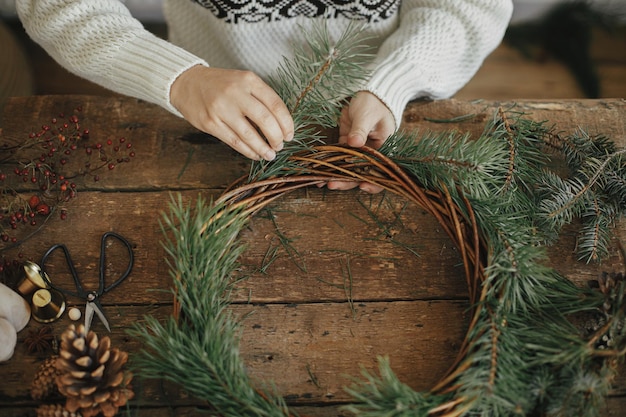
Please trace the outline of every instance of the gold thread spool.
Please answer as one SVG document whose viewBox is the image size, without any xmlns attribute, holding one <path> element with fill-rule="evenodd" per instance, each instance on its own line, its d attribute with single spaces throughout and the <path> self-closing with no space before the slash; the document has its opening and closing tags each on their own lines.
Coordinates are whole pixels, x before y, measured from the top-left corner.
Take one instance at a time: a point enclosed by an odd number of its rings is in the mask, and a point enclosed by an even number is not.
<svg viewBox="0 0 626 417">
<path fill-rule="evenodd" d="M 41 323 L 49 323 L 56 320 L 61 317 L 66 307 L 65 299 L 62 293 L 52 289 L 48 289 L 47 288 L 36 290 L 32 297 L 32 315 L 35 320 Z"/>
<path fill-rule="evenodd" d="M 39 289 L 46 289 L 50 287 L 45 281 L 42 275 L 46 272 L 42 272 L 40 266 L 30 261 L 26 261 L 23 266 L 24 276 L 17 286 L 17 292 L 27 299 Z"/>
</svg>

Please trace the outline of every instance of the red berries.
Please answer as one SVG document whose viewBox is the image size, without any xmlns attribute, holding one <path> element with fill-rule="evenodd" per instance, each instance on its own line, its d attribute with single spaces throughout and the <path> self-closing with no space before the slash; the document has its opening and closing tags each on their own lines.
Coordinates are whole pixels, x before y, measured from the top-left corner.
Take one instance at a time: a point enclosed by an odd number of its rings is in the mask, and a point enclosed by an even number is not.
<svg viewBox="0 0 626 417">
<path fill-rule="evenodd" d="M 50 207 L 45 203 L 41 203 L 37 205 L 35 210 L 37 214 L 38 214 L 46 216 L 50 214 Z"/>
<path fill-rule="evenodd" d="M 36 209 L 36 208 L 40 203 L 40 198 L 36 195 L 32 195 L 34 196 L 31 196 L 28 202 L 29 206 L 32 210 Z"/>
<path fill-rule="evenodd" d="M 3 160 L 3 167 L 0 173 L 0 193 L 3 197 L 0 213 L 0 243 L 20 240 L 14 236 L 21 238 L 19 229 L 21 225 L 41 225 L 40 216 L 48 216 L 59 204 L 67 202 L 76 197 L 81 178 L 100 182 L 103 178 L 102 172 L 111 172 L 121 164 L 129 162 L 135 155 L 130 142 L 124 137 L 97 137 L 81 126 L 79 114 L 81 110 L 77 108 L 74 114 L 67 117 L 63 114 L 51 118 L 49 122 L 41 124 L 39 129 L 29 134 L 16 151 L 11 151 L 10 155 Z M 60 218 L 65 219 L 68 215 L 66 209 L 60 209 Z M 24 190 L 34 189 L 32 194 L 23 195 Z M 10 144 L 0 144 L 0 149 L 4 146 L 8 148 Z"/>
</svg>

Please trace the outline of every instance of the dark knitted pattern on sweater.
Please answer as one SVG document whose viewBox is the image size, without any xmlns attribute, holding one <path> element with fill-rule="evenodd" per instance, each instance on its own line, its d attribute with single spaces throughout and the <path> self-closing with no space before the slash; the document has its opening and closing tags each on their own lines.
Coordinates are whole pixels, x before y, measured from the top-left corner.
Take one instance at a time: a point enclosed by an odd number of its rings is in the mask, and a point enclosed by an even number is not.
<svg viewBox="0 0 626 417">
<path fill-rule="evenodd" d="M 373 23 L 390 18 L 395 14 L 402 0 L 191 0 L 212 11 L 214 15 L 228 23 L 240 23 L 269 22 L 283 20 L 301 16 L 333 18 L 341 17 L 364 22 Z"/>
</svg>

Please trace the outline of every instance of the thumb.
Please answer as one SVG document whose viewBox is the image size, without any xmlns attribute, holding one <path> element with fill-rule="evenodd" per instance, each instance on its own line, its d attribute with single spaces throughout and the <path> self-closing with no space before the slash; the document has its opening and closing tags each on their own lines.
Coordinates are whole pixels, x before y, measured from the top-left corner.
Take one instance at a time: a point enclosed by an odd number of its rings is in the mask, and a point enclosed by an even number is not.
<svg viewBox="0 0 626 417">
<path fill-rule="evenodd" d="M 353 126 L 347 136 L 347 142 L 349 146 L 354 147 L 360 147 L 364 146 L 367 140 L 368 135 L 368 131 L 366 131 L 362 128 L 358 126 Z"/>
</svg>

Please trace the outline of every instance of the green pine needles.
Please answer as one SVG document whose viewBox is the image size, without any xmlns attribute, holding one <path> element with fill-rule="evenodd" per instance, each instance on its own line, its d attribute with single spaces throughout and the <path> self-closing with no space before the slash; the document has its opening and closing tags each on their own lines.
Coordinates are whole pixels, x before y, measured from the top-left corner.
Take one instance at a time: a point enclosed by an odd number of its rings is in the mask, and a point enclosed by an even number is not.
<svg viewBox="0 0 626 417">
<path fill-rule="evenodd" d="M 253 386 L 239 353 L 240 321 L 229 308 L 231 292 L 235 289 L 234 272 L 243 247 L 237 236 L 253 214 L 271 201 L 295 189 L 334 179 L 369 181 L 416 203 L 434 216 L 458 247 L 465 265 L 473 317 L 453 368 L 427 392 L 416 392 L 397 379 L 387 359 L 381 357 L 377 374 L 365 371 L 345 389 L 355 401 L 344 408 L 360 417 L 505 416 L 543 415 L 552 416 L 597 416 L 618 367 L 626 352 L 625 276 L 617 273 L 599 278 L 596 288 L 580 288 L 546 265 L 545 245 L 555 241 L 564 226 L 579 218 L 581 222 L 578 248 L 584 261 L 600 260 L 607 252 L 611 229 L 626 210 L 626 171 L 625 150 L 616 148 L 608 138 L 577 131 L 570 135 L 557 133 L 544 122 L 530 121 L 513 108 L 496 110 L 478 139 L 456 132 L 434 133 L 397 132 L 378 151 L 367 148 L 355 149 L 321 143 L 322 130 L 336 122 L 342 102 L 361 83 L 366 55 L 358 40 L 359 28 L 351 28 L 341 40 L 332 46 L 324 29 L 313 32 L 309 50 L 297 52 L 295 59 L 280 69 L 275 84 L 292 110 L 297 129 L 296 140 L 288 145 L 275 161 L 254 163 L 250 175 L 213 202 L 199 197 L 194 207 L 174 198 L 162 222 L 177 308 L 174 315 L 163 323 L 151 316 L 130 331 L 146 347 L 133 360 L 139 376 L 170 379 L 198 398 L 207 402 L 217 415 L 228 417 L 256 416 L 262 417 L 295 415 L 269 383 L 264 387 Z M 556 173 L 548 167 L 556 160 L 563 160 L 563 172 Z"/>
<path fill-rule="evenodd" d="M 557 235 L 563 225 L 569 223 L 574 218 L 582 219 L 582 226 L 578 246 L 580 258 L 588 262 L 601 260 L 607 255 L 610 231 L 617 219 L 626 214 L 626 149 L 617 150 L 614 143 L 602 135 L 591 137 L 581 129 L 568 136 L 554 135 L 551 145 L 564 157 L 570 174 L 564 179 L 552 173 L 546 174 L 540 184 L 546 193 L 539 206 L 543 224 Z"/>
</svg>

